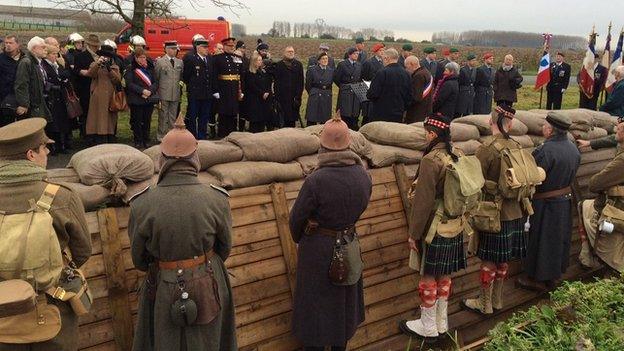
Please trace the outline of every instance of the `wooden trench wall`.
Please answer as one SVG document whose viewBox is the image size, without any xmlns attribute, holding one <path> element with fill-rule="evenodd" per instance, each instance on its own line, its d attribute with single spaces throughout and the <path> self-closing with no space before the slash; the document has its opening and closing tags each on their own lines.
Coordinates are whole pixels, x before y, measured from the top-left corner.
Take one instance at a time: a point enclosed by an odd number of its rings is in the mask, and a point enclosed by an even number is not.
<svg viewBox="0 0 624 351">
<path fill-rule="evenodd" d="M 232 274 L 231 281 L 236 312 L 237 337 L 240 350 L 282 351 L 297 350 L 301 345 L 290 334 L 291 313 L 297 261 L 296 247 L 291 238 L 288 223 L 289 213 L 303 181 L 303 180 L 232 190 L 230 199 L 233 221 L 233 248 L 226 265 Z M 418 275 L 408 267 L 406 195 L 418 166 L 395 165 L 391 167 L 369 170 L 374 184 L 370 204 L 356 225 L 360 236 L 364 265 L 364 296 L 366 308 L 366 319 L 348 345 L 348 350 L 404 350 L 409 339 L 400 333 L 397 322 L 402 319 L 412 319 L 418 316 L 420 302 L 417 291 Z M 131 259 L 127 230 L 129 207 L 103 209 L 86 214 L 93 243 L 93 255 L 83 267 L 95 299 L 91 313 L 80 318 L 79 349 L 93 351 L 130 350 L 137 311 L 137 291 L 145 274 L 134 269 Z M 510 276 L 505 286 L 506 305 L 503 312 L 489 319 L 460 309 L 459 302 L 464 297 L 475 295 L 479 286 L 478 276 L 479 258 L 469 256 L 467 269 L 454 273 L 451 299 L 448 308 L 450 327 L 458 330 L 458 342 L 463 345 L 482 337 L 496 322 L 508 316 L 513 309 L 534 300 L 538 294 L 514 288 L 513 280 L 521 271 L 520 262 L 510 264 Z M 585 188 L 590 176 L 602 168 L 615 154 L 611 149 L 583 154 L 583 164 L 579 173 L 579 183 Z M 587 273 L 580 267 L 577 258 L 580 249 L 580 239 L 574 229 L 569 269 L 564 278 L 573 279 Z"/>
</svg>

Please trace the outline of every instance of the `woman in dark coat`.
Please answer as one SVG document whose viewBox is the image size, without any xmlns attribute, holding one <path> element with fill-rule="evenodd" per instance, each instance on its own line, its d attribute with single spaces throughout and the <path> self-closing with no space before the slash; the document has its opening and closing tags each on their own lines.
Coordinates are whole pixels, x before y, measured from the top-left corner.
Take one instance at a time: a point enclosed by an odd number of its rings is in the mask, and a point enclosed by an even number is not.
<svg viewBox="0 0 624 351">
<path fill-rule="evenodd" d="M 42 60 L 42 65 L 46 74 L 45 90 L 47 95 L 46 100 L 51 113 L 51 121 L 46 125 L 46 130 L 56 142 L 51 151 L 53 155 L 58 152 L 65 153 L 70 146 L 71 136 L 71 122 L 69 119 L 66 106 L 66 89 L 73 89 L 69 81 L 70 77 L 70 72 L 57 62 L 58 54 L 58 48 L 54 46 L 48 46 L 48 54 L 44 60 Z"/>
<path fill-rule="evenodd" d="M 450 62 L 445 65 L 445 68 L 443 78 L 438 81 L 433 98 L 433 113 L 439 113 L 445 116 L 454 116 L 458 98 L 459 96 L 459 84 L 458 82 L 459 66 L 456 62 Z"/>
<path fill-rule="evenodd" d="M 250 62 L 249 67 L 244 76 L 245 106 L 244 110 L 248 112 L 247 117 L 250 123 L 249 131 L 253 133 L 264 132 L 266 128 L 271 129 L 272 123 L 271 99 L 273 99 L 272 90 L 272 77 L 264 70 L 263 58 L 257 52 L 253 52 Z"/>
<path fill-rule="evenodd" d="M 124 75 L 126 86 L 127 99 L 130 110 L 130 123 L 134 136 L 135 147 L 140 148 L 147 148 L 150 138 L 149 134 L 150 130 L 151 118 L 155 103 L 158 103 L 158 82 L 155 75 L 154 66 L 151 60 L 147 60 L 147 54 L 143 48 L 137 48 L 134 53 L 134 57 L 131 65 L 129 66 Z"/>
<path fill-rule="evenodd" d="M 304 350 L 323 350 L 323 346 L 331 346 L 333 351 L 344 350 L 349 339 L 353 337 L 357 327 L 364 321 L 365 314 L 363 296 L 363 285 L 361 276 L 357 283 L 347 286 L 332 285 L 328 274 L 336 238 L 335 232 L 354 228 L 356 222 L 368 205 L 372 189 L 371 178 L 365 170 L 359 157 L 349 149 L 350 141 L 349 129 L 346 124 L 337 117 L 326 122 L 320 137 L 319 168 L 306 178 L 290 214 L 290 228 L 293 239 L 298 245 L 297 283 L 295 291 L 293 311 L 293 334 L 304 344 Z M 310 222 L 318 224 L 317 228 L 307 228 Z"/>
<path fill-rule="evenodd" d="M 310 67 L 307 72 L 306 77 L 305 88 L 309 96 L 308 98 L 305 117 L 308 125 L 313 125 L 326 122 L 331 117 L 332 111 L 332 89 L 334 69 L 328 66 L 329 58 L 327 53 L 323 53 L 318 56 L 318 64 Z"/>
</svg>

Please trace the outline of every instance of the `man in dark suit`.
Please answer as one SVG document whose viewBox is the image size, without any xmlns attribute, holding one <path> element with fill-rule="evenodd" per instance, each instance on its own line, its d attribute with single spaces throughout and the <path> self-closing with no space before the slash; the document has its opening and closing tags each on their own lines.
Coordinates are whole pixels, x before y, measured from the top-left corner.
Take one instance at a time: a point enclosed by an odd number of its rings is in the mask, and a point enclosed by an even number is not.
<svg viewBox="0 0 624 351">
<path fill-rule="evenodd" d="M 597 110 L 597 105 L 599 96 L 604 87 L 608 74 L 608 69 L 600 64 L 599 55 L 595 53 L 594 76 L 594 82 L 593 95 L 591 98 L 586 96 L 581 89 L 580 91 L 579 108 L 584 108 L 592 110 Z M 577 82 L 580 82 L 580 71 L 578 76 L 577 74 Z"/>
<path fill-rule="evenodd" d="M 205 39 L 199 39 L 194 43 L 195 47 L 194 54 L 185 56 L 183 62 L 182 78 L 187 88 L 187 98 L 188 104 L 186 122 L 188 129 L 199 141 L 207 138 L 208 123 L 212 133 L 211 137 L 215 137 L 214 132 L 215 120 L 209 120 L 212 102 L 212 84 L 214 80 L 212 68 L 212 58 L 209 54 L 208 43 Z"/>
<path fill-rule="evenodd" d="M 477 69 L 475 81 L 475 96 L 473 108 L 473 114 L 490 114 L 492 105 L 493 93 L 494 70 L 492 66 L 494 59 L 493 53 L 486 53 L 483 57 L 484 64 Z"/>
<path fill-rule="evenodd" d="M 360 103 L 349 84 L 357 83 L 361 82 L 362 65 L 358 60 L 358 51 L 354 48 L 347 49 L 347 58 L 339 63 L 334 73 L 333 82 L 338 86 L 339 90 L 336 109 L 340 110 L 340 114 L 342 118 L 352 130 L 357 130 L 358 119 L 360 114 Z"/>
<path fill-rule="evenodd" d="M 330 68 L 335 69 L 335 62 L 333 58 L 329 56 L 329 52 L 330 48 L 328 44 L 322 43 L 319 46 L 319 50 L 318 54 L 313 55 L 309 57 L 308 61 L 307 68 L 311 68 L 310 67 L 318 64 L 318 57 L 322 54 L 327 54 L 329 59 L 328 64 L 327 66 Z"/>
<path fill-rule="evenodd" d="M 561 109 L 562 97 L 564 92 L 568 87 L 570 79 L 571 69 L 570 65 L 564 62 L 564 54 L 560 52 L 557 52 L 555 62 L 551 63 L 550 70 L 550 80 L 547 86 L 547 98 L 546 109 L 551 110 L 556 110 Z"/>
<path fill-rule="evenodd" d="M 376 74 L 372 81 L 369 89 L 367 93 L 367 98 L 371 101 L 372 105 L 369 111 L 369 116 L 370 121 L 384 121 L 402 123 L 404 112 L 411 102 L 410 88 L 410 77 L 405 68 L 398 64 L 399 53 L 394 49 L 389 49 L 383 54 L 384 67 Z"/>
<path fill-rule="evenodd" d="M 436 49 L 433 47 L 427 47 L 422 50 L 426 54 L 425 58 L 420 61 L 420 66 L 428 70 L 434 78 L 434 84 L 436 80 L 436 76 L 438 69 L 438 62 L 436 59 L 437 54 L 436 53 Z"/>
<path fill-rule="evenodd" d="M 295 49 L 291 46 L 284 48 L 283 59 L 275 64 L 274 75 L 274 89 L 275 97 L 280 104 L 283 115 L 284 123 L 283 127 L 295 127 L 296 121 L 300 120 L 300 109 L 302 101 L 302 95 L 304 88 L 304 75 L 302 63 L 295 58 Z"/>
</svg>

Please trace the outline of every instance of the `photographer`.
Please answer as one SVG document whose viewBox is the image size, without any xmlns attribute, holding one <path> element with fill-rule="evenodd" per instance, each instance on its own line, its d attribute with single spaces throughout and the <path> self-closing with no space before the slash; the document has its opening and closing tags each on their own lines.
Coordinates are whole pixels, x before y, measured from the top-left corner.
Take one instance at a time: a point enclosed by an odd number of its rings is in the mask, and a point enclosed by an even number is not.
<svg viewBox="0 0 624 351">
<path fill-rule="evenodd" d="M 110 112 L 109 107 L 110 101 L 121 81 L 120 68 L 113 62 L 114 52 L 112 47 L 106 45 L 102 45 L 101 49 L 97 51 L 98 58 L 90 65 L 86 76 L 91 78 L 89 109 L 86 124 L 86 133 L 89 144 L 97 144 L 109 142 L 113 142 L 117 123 L 117 112 Z"/>
</svg>

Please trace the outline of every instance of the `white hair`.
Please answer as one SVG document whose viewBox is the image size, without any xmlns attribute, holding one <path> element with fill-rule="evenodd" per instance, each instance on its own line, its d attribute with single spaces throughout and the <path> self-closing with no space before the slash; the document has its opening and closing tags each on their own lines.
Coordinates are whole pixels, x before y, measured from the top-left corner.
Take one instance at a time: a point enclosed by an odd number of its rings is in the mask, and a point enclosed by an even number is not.
<svg viewBox="0 0 624 351">
<path fill-rule="evenodd" d="M 460 68 L 459 64 L 455 62 L 450 62 L 446 64 L 444 68 L 447 69 L 455 74 L 459 74 Z"/>
<path fill-rule="evenodd" d="M 45 44 L 45 42 L 43 38 L 36 36 L 32 38 L 31 38 L 27 44 L 27 47 L 28 51 L 32 51 L 36 46 L 44 46 Z"/>
<path fill-rule="evenodd" d="M 399 55 L 396 49 L 392 48 L 391 48 L 384 51 L 384 54 L 388 59 L 393 60 L 398 60 L 399 56 Z"/>
</svg>

